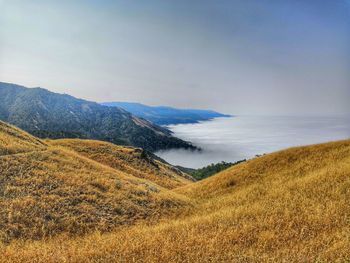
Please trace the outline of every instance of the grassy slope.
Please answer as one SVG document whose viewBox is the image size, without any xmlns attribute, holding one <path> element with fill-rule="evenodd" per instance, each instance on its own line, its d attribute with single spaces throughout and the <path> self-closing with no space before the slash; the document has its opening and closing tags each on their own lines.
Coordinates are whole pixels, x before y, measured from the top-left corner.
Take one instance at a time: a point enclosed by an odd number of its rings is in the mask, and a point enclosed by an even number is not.
<svg viewBox="0 0 350 263">
<path fill-rule="evenodd" d="M 45 149 L 46 145 L 41 141 L 21 130 L 12 126 L 7 124 L 0 121 L 0 156 L 10 154 L 15 154 Z"/>
<path fill-rule="evenodd" d="M 44 143 L 25 133 L 3 123 L 0 123 L 1 132 L 0 137 L 10 141 L 10 145 L 2 143 L 1 149 L 8 154 L 0 156 L 0 240 L 7 242 L 14 239 L 38 239 L 60 233 L 83 234 L 94 230 L 107 231 L 117 226 L 134 224 L 139 221 L 147 220 L 168 214 L 174 209 L 187 205 L 186 200 L 181 196 L 148 180 L 138 178 L 133 175 L 139 176 L 138 172 L 133 170 L 127 173 L 95 161 L 63 147 Z M 183 185 L 191 181 L 183 179 L 180 183 L 176 176 L 169 169 L 168 174 L 174 175 L 176 185 Z M 116 156 L 114 161 L 118 162 L 120 157 Z M 108 158 L 112 163 L 112 156 Z M 169 185 L 171 180 L 167 178 Z M 148 167 L 145 162 L 144 167 Z"/>
<path fill-rule="evenodd" d="M 143 179 L 147 179 L 158 184 L 166 188 L 171 189 L 187 184 L 189 180 L 185 178 L 187 175 L 178 170 L 151 158 L 141 149 L 135 148 L 118 146 L 107 142 L 87 140 L 64 139 L 60 140 L 53 140 L 48 142 L 50 145 L 63 147 L 74 151 L 81 155 L 113 168 Z"/>
<path fill-rule="evenodd" d="M 108 262 L 112 261 L 123 262 L 291 262 L 344 262 L 350 259 L 350 202 L 350 140 L 338 142 L 290 149 L 261 157 L 233 167 L 211 178 L 179 188 L 174 191 L 179 199 L 189 198 L 193 205 L 187 212 L 179 215 L 177 219 L 155 220 L 153 224 L 142 224 L 120 228 L 107 234 L 94 233 L 83 237 L 70 238 L 63 235 L 44 241 L 14 242 L 7 246 L 0 247 L 0 254 L 4 255 L 3 262 Z"/>
</svg>

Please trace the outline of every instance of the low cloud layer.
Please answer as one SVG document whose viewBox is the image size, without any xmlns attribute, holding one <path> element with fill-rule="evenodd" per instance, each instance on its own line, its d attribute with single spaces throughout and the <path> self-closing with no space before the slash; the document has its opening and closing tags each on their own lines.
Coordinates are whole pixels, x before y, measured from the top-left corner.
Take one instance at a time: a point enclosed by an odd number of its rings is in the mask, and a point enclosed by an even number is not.
<svg viewBox="0 0 350 263">
<path fill-rule="evenodd" d="M 350 138 L 350 116 L 324 117 L 306 117 L 300 116 L 286 117 L 270 116 L 266 117 L 258 116 L 241 116 L 230 118 L 220 118 L 213 121 L 205 122 L 198 124 L 188 124 L 171 126 L 175 136 L 192 142 L 203 149 L 202 152 L 181 150 L 176 149 L 159 152 L 156 154 L 172 164 L 195 168 L 203 167 L 209 164 L 223 161 L 234 162 L 244 159 L 249 159 L 254 157 L 258 154 L 270 153 L 279 150 L 294 146 L 319 143 Z"/>
</svg>

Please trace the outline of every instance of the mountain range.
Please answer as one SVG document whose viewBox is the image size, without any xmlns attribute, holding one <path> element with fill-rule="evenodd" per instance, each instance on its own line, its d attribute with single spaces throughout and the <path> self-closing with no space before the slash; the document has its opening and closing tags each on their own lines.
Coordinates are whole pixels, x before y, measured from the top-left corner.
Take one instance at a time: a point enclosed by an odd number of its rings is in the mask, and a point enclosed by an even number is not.
<svg viewBox="0 0 350 263">
<path fill-rule="evenodd" d="M 190 143 L 174 137 L 168 129 L 154 124 L 146 120 L 133 115 L 121 108 L 104 106 L 97 103 L 79 99 L 69 95 L 54 93 L 42 88 L 28 88 L 18 85 L 0 82 L 0 120 L 13 124 L 34 135 L 41 138 L 73 138 L 96 139 L 111 142 L 116 144 L 136 146 L 153 152 L 161 149 L 178 148 L 195 149 L 195 147 Z"/>
<path fill-rule="evenodd" d="M 136 116 L 147 120 L 158 125 L 184 124 L 189 123 L 197 123 L 201 121 L 205 121 L 220 117 L 231 117 L 231 115 L 223 114 L 215 111 L 209 110 L 187 109 L 179 109 L 171 107 L 165 106 L 150 106 L 139 103 L 129 102 L 103 102 L 102 105 L 121 108 L 131 113 Z"/>
</svg>

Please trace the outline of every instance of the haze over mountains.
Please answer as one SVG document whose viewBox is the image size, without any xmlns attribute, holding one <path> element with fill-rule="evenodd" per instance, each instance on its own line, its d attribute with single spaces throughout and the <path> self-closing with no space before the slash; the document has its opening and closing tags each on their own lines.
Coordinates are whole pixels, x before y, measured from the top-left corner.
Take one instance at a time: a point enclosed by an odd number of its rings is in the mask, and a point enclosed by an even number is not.
<svg viewBox="0 0 350 263">
<path fill-rule="evenodd" d="M 140 103 L 126 102 L 106 102 L 101 105 L 116 107 L 119 107 L 129 112 L 138 117 L 143 118 L 153 123 L 160 125 L 182 124 L 191 123 L 196 123 L 200 121 L 205 121 L 220 117 L 230 117 L 230 115 L 220 113 L 215 111 L 209 110 L 187 109 L 179 109 L 171 107 L 163 106 L 148 106 Z"/>
<path fill-rule="evenodd" d="M 143 148 L 150 151 L 155 151 L 160 149 L 177 148 L 196 148 L 189 143 L 172 136 L 170 131 L 165 128 L 155 125 L 143 119 L 141 119 L 118 107 L 109 107 L 101 105 L 97 103 L 75 98 L 65 94 L 57 94 L 41 88 L 28 88 L 18 85 L 0 82 L 0 120 L 13 124 L 23 129 L 32 134 L 42 138 L 85 138 L 102 140 L 124 145 L 130 145 Z"/>
</svg>

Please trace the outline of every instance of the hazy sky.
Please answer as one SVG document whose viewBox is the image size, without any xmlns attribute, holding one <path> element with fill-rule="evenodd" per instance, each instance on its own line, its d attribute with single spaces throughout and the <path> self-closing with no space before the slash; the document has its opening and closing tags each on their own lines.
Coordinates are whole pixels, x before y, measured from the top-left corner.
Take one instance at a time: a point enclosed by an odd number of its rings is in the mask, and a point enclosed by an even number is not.
<svg viewBox="0 0 350 263">
<path fill-rule="evenodd" d="M 145 1 L 57 0 L 0 0 L 0 81 L 11 82 L 32 87 L 40 86 L 58 92 L 96 101 L 135 101 L 153 105 L 170 105 L 189 108 L 210 108 L 233 114 L 311 114 L 350 113 L 350 1 L 346 0 L 149 0 Z"/>
</svg>

